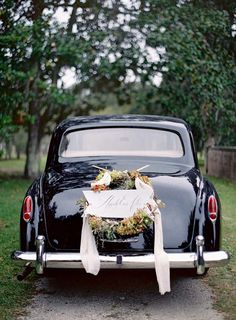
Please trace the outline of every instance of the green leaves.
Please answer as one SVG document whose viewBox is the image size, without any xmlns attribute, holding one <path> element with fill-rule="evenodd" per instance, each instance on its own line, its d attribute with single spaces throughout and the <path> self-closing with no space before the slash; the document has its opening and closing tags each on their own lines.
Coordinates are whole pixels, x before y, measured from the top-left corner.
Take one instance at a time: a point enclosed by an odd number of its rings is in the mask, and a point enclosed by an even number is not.
<svg viewBox="0 0 236 320">
<path fill-rule="evenodd" d="M 131 112 L 170 115 L 186 118 L 201 134 L 199 144 L 203 143 L 207 136 L 213 134 L 217 143 L 232 143 L 233 128 L 235 124 L 235 81 L 236 77 L 235 56 L 235 40 L 231 32 L 236 4 L 231 1 L 227 4 L 216 1 L 181 1 L 176 6 L 176 1 L 164 0 L 134 1 L 130 4 L 123 1 L 108 2 L 98 1 L 80 3 L 64 1 L 57 2 L 43 1 L 37 7 L 33 1 L 27 8 L 21 3 L 17 4 L 13 1 L 5 1 L 1 14 L 3 26 L 0 36 L 0 82 L 1 108 L 9 117 L 18 110 L 23 110 L 35 118 L 40 118 L 39 123 L 48 130 L 54 121 L 58 121 L 70 114 L 87 114 L 93 110 L 97 112 L 100 108 L 125 105 Z M 63 85 L 65 80 L 64 71 L 71 68 L 76 72 L 76 82 L 73 89 Z M 63 23 L 56 18 L 58 7 L 67 18 L 67 22 Z"/>
<path fill-rule="evenodd" d="M 154 9 L 159 15 L 155 26 L 147 37 L 147 43 L 153 47 L 165 47 L 165 54 L 161 56 L 160 66 L 165 67 L 162 71 L 162 79 L 161 86 L 156 89 L 150 86 L 140 93 L 144 98 L 136 100 L 140 106 L 139 100 L 143 103 L 137 110 L 143 110 L 146 102 L 146 111 L 182 117 L 191 123 L 202 134 L 198 137 L 203 143 L 209 136 L 213 136 L 217 144 L 232 143 L 232 139 L 228 140 L 224 138 L 226 130 L 229 136 L 235 136 L 234 132 L 236 109 L 234 88 L 236 76 L 236 69 L 234 56 L 225 45 L 231 36 L 229 16 L 226 11 L 219 10 L 213 2 L 206 7 L 206 3 L 188 1 L 178 6 L 167 0 L 165 4 L 161 1 L 157 1 L 156 5 L 146 16 L 145 23 L 154 24 Z M 151 89 L 158 98 L 158 104 L 150 105 L 150 101 L 145 97 Z M 233 118 L 228 118 L 230 113 Z M 153 71 L 148 69 L 149 74 Z"/>
</svg>

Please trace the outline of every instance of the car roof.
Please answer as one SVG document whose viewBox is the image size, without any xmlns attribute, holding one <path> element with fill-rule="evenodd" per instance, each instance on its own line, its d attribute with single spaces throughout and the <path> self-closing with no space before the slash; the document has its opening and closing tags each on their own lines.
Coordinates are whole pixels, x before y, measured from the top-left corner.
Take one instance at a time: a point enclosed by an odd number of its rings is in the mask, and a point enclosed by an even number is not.
<svg viewBox="0 0 236 320">
<path fill-rule="evenodd" d="M 149 115 L 142 115 L 127 114 L 123 115 L 100 115 L 90 116 L 74 117 L 68 118 L 64 120 L 57 126 L 56 130 L 58 129 L 63 132 L 72 127 L 76 127 L 82 125 L 91 124 L 110 125 L 119 123 L 123 125 L 132 123 L 133 124 L 137 123 L 145 125 L 145 124 L 160 124 L 164 125 L 165 124 L 174 129 L 174 128 L 185 127 L 189 130 L 189 125 L 183 120 L 178 118 L 172 117 L 163 116 Z"/>
</svg>

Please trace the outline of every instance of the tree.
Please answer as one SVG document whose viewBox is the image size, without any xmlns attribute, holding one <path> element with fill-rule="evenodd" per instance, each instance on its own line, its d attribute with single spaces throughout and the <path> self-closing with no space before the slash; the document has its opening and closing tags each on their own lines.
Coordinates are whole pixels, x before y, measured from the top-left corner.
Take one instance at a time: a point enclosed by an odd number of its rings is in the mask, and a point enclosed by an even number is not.
<svg viewBox="0 0 236 320">
<path fill-rule="evenodd" d="M 161 113 L 184 118 L 192 124 L 200 139 L 205 144 L 205 149 L 211 145 L 233 141 L 232 137 L 235 137 L 236 109 L 234 88 L 236 76 L 235 55 L 229 44 L 231 40 L 232 16 L 217 6 L 213 1 L 209 2 L 190 1 L 182 2 L 176 5 L 175 1 L 150 1 L 148 13 L 141 14 L 139 23 L 144 26 L 148 24 L 153 26 L 152 31 L 147 34 L 147 43 L 154 48 L 162 48 L 164 53 L 157 65 L 162 75 L 162 81 L 159 89 L 149 85 L 143 93 L 152 97 L 151 101 L 145 111 L 151 113 Z M 146 74 L 153 75 L 153 67 Z M 149 101 L 146 97 L 142 100 Z M 236 7 L 234 3 L 234 13 Z"/>
<path fill-rule="evenodd" d="M 5 0 L 2 9 L 1 59 L 0 64 L 2 79 L 2 95 L 4 99 L 2 109 L 5 116 L 17 114 L 22 111 L 26 113 L 25 122 L 28 128 L 27 158 L 25 172 L 26 177 L 36 177 L 39 169 L 39 157 L 40 143 L 45 132 L 51 129 L 51 123 L 56 122 L 70 114 L 87 114 L 91 108 L 91 94 L 97 96 L 115 89 L 118 93 L 121 85 L 125 87 L 123 81 L 126 74 L 126 69 L 130 64 L 134 68 L 138 53 L 134 51 L 137 46 L 130 33 L 119 27 L 126 22 L 117 22 L 122 6 L 122 1 L 113 2 L 112 7 L 102 1 L 81 1 L 77 0 L 69 1 L 31 1 L 27 7 L 23 1 L 17 1 Z M 77 84 L 72 91 L 63 87 L 62 82 L 63 71 L 67 68 L 74 68 L 77 74 Z M 52 18 L 58 7 L 70 12 L 68 21 L 65 26 Z M 79 108 L 73 104 L 75 93 L 80 96 L 80 104 Z M 129 42 L 133 43 L 132 49 L 126 47 Z M 121 60 L 118 51 L 121 51 Z M 102 107 L 98 104 L 96 108 Z"/>
<path fill-rule="evenodd" d="M 235 143 L 235 75 L 235 38 L 232 32 L 235 21 L 235 5 L 233 1 L 217 0 L 213 1 L 135 0 L 130 1 L 114 0 L 107 1 L 99 0 L 90 1 L 70 0 L 34 0 L 30 2 L 5 0 L 1 10 L 2 28 L 0 39 L 0 85 L 2 120 L 12 118 L 23 111 L 25 124 L 28 128 L 28 138 L 27 157 L 25 174 L 29 177 L 37 176 L 38 172 L 39 147 L 44 134 L 51 131 L 52 125 L 69 115 L 87 114 L 92 110 L 98 110 L 115 99 L 117 105 L 131 105 L 133 112 L 170 115 L 182 117 L 191 123 L 199 138 L 199 146 L 215 143 Z M 71 88 L 66 88 L 63 84 L 63 73 L 69 69 L 73 69 L 76 76 L 76 84 Z M 66 23 L 62 23 L 54 18 L 58 10 L 65 11 L 68 18 Z M 8 123 L 9 129 L 13 123 Z"/>
<path fill-rule="evenodd" d="M 42 1 L 32 1 L 28 8 L 23 1 L 9 1 L 5 1 L 1 10 L 2 26 L 0 60 L 1 70 L 1 93 L 2 103 L 1 107 L 4 120 L 11 116 L 13 124 L 15 116 L 23 112 L 26 114 L 25 119 L 25 124 L 28 128 L 27 161 L 25 173 L 27 177 L 33 177 L 38 174 L 39 166 L 39 152 L 40 142 L 45 128 L 43 121 L 46 113 L 50 118 L 50 109 L 55 100 L 60 100 L 60 105 L 65 105 L 66 95 L 64 91 L 57 88 L 51 78 L 47 76 L 55 70 L 55 66 L 49 66 L 50 60 L 50 51 L 51 39 L 49 34 L 47 35 L 49 23 L 49 15 L 42 17 L 44 7 Z"/>
</svg>

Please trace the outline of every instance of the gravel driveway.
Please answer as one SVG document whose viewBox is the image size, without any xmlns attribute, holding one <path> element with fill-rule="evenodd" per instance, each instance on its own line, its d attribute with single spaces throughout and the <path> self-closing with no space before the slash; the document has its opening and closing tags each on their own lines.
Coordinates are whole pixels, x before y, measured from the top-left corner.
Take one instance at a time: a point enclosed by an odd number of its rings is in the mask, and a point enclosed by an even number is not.
<svg viewBox="0 0 236 320">
<path fill-rule="evenodd" d="M 172 287 L 172 292 L 163 296 L 159 295 L 154 271 L 136 270 L 107 270 L 101 271 L 97 277 L 87 274 L 82 270 L 76 272 L 72 271 L 56 271 L 56 276 L 39 279 L 37 283 L 37 290 L 30 307 L 26 310 L 27 314 L 17 319 L 34 320 L 55 319 L 60 320 L 64 319 L 72 320 L 76 319 L 85 320 L 117 319 L 124 320 L 136 319 L 141 320 L 152 320 L 156 319 L 167 320 L 191 320 L 189 319 L 217 320 L 224 319 L 223 315 L 214 310 L 212 306 L 212 292 L 202 279 L 187 278 L 177 274 L 172 275 L 171 285 Z"/>
</svg>

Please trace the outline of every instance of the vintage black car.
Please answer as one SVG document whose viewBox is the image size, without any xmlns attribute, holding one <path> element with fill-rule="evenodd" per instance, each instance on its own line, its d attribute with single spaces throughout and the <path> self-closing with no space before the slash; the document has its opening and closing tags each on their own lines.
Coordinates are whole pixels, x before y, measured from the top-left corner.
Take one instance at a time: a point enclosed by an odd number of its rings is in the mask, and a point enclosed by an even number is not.
<svg viewBox="0 0 236 320">
<path fill-rule="evenodd" d="M 81 262 L 80 249 L 83 207 L 77 201 L 83 196 L 82 191 L 90 189 L 90 185 L 98 173 L 98 168 L 105 168 L 109 170 L 133 170 L 143 167 L 142 173 L 146 175 L 151 179 L 153 188 L 161 200 L 166 204 L 165 208 L 161 209 L 164 239 L 164 248 L 168 255 L 171 268 L 185 268 L 195 270 L 196 274 L 204 274 L 209 267 L 224 265 L 229 259 L 227 252 L 220 250 L 220 237 L 221 211 L 220 200 L 214 187 L 200 172 L 190 128 L 184 121 L 176 118 L 138 115 L 114 115 L 112 116 L 92 116 L 67 119 L 57 126 L 51 139 L 45 171 L 32 184 L 26 194 L 23 202 L 20 223 L 20 250 L 13 251 L 12 258 L 27 265 L 27 270 L 18 278 L 24 278 L 31 267 L 35 267 L 37 273 L 42 275 L 47 268 L 84 268 Z M 154 239 L 153 226 L 148 232 L 142 233 L 133 241 L 132 237 L 123 241 L 103 241 L 98 247 L 101 268 L 154 268 L 154 258 L 153 253 Z"/>
</svg>

